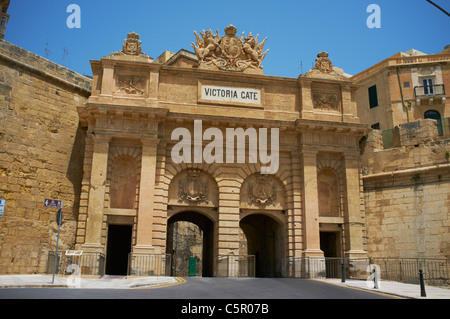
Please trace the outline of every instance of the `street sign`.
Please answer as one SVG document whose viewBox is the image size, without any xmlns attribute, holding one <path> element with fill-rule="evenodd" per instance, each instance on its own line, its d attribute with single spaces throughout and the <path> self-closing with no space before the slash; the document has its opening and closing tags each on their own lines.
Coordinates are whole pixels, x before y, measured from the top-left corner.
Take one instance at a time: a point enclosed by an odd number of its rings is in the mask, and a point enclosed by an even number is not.
<svg viewBox="0 0 450 319">
<path fill-rule="evenodd" d="M 3 217 L 4 216 L 4 212 L 5 206 L 6 201 L 2 199 L 0 199 L 0 217 Z"/>
<path fill-rule="evenodd" d="M 83 252 L 82 250 L 66 250 L 65 255 L 68 256 L 81 256 Z"/>
<path fill-rule="evenodd" d="M 63 201 L 61 200 L 49 199 L 45 199 L 44 203 L 45 207 L 54 208 L 62 208 L 63 206 Z"/>
</svg>

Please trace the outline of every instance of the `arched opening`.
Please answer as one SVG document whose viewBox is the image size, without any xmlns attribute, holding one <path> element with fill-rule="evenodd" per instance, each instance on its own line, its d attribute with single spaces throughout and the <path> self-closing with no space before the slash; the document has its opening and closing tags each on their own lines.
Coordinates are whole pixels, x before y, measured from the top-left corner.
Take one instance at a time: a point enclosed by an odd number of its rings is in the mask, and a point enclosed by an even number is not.
<svg viewBox="0 0 450 319">
<path fill-rule="evenodd" d="M 272 218 L 266 215 L 260 214 L 252 214 L 243 218 L 240 223 L 240 226 L 245 235 L 247 243 L 247 255 L 255 255 L 255 277 L 281 277 L 282 273 L 281 269 L 282 253 L 282 228 L 280 224 Z"/>
<path fill-rule="evenodd" d="M 214 224 L 209 218 L 202 214 L 191 211 L 184 211 L 176 214 L 168 219 L 167 241 L 166 245 L 168 253 L 172 255 L 172 276 L 177 276 L 200 275 L 206 277 L 213 276 L 213 242 Z"/>
<path fill-rule="evenodd" d="M 429 110 L 424 113 L 424 119 L 433 119 L 437 121 L 437 125 L 438 133 L 441 137 L 443 134 L 443 130 L 442 125 L 441 116 L 439 112 L 434 110 Z"/>
</svg>

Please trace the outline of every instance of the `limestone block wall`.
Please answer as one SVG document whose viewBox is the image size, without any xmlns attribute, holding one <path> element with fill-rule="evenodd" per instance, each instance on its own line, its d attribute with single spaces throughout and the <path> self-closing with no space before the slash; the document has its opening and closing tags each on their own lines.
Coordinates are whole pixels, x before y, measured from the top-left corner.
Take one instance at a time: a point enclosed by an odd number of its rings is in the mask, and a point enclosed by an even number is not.
<svg viewBox="0 0 450 319">
<path fill-rule="evenodd" d="M 380 142 L 381 132 L 376 130 L 372 131 L 369 135 L 363 156 L 364 188 L 369 256 L 374 257 L 429 258 L 450 258 L 450 181 L 450 163 L 449 159 L 450 145 L 450 140 L 439 140 L 435 120 L 423 120 L 397 126 L 399 145 L 391 149 L 383 150 Z"/>
<path fill-rule="evenodd" d="M 0 274 L 28 274 L 45 272 L 48 251 L 55 248 L 57 232 L 56 217 L 56 209 L 44 208 L 44 199 L 59 199 L 64 201 L 63 216 L 60 240 L 60 250 L 73 248 L 77 220 L 84 152 L 84 132 L 80 127 L 76 108 L 83 105 L 90 93 L 91 80 L 87 78 L 5 41 L 0 41 L 0 198 L 6 200 L 4 216 L 0 218 Z"/>
</svg>

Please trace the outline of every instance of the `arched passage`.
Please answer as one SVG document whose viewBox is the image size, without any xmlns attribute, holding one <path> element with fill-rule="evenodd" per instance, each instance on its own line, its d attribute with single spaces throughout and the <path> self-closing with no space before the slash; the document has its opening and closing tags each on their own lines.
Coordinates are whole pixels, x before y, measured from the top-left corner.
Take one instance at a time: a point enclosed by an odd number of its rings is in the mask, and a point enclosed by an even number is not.
<svg viewBox="0 0 450 319">
<path fill-rule="evenodd" d="M 197 258 L 196 262 L 198 267 L 201 266 L 201 276 L 213 276 L 213 250 L 214 224 L 209 218 L 202 214 L 191 211 L 185 211 L 176 214 L 169 218 L 167 226 L 167 252 L 173 256 L 172 275 L 175 276 L 188 275 L 189 271 L 189 258 Z"/>
<path fill-rule="evenodd" d="M 437 111 L 433 110 L 429 110 L 424 113 L 424 119 L 433 119 L 437 121 L 438 134 L 441 136 L 443 135 L 443 130 L 441 118 L 441 114 Z"/>
<path fill-rule="evenodd" d="M 282 273 L 281 266 L 283 246 L 282 241 L 282 227 L 277 221 L 267 215 L 259 214 L 252 214 L 243 218 L 240 223 L 240 226 L 244 233 L 247 241 L 248 255 L 255 255 L 255 277 L 281 277 Z"/>
</svg>

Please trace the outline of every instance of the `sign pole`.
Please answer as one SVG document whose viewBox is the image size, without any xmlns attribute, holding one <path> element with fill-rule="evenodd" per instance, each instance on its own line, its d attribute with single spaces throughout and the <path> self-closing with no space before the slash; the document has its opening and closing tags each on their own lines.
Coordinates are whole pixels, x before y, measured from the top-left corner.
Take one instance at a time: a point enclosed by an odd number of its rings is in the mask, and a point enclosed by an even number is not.
<svg viewBox="0 0 450 319">
<path fill-rule="evenodd" d="M 62 220 L 62 210 L 60 207 L 58 211 L 56 216 L 58 227 L 58 233 L 57 238 L 55 255 L 53 271 L 52 284 L 54 283 L 55 274 L 56 270 L 57 259 L 58 249 L 59 240 L 60 232 L 60 228 Z"/>
</svg>

